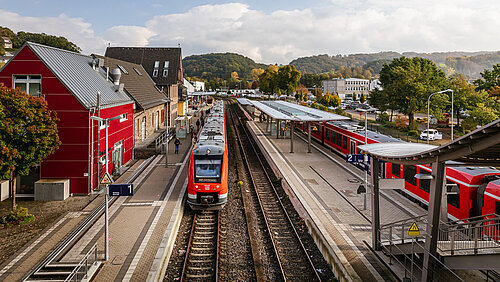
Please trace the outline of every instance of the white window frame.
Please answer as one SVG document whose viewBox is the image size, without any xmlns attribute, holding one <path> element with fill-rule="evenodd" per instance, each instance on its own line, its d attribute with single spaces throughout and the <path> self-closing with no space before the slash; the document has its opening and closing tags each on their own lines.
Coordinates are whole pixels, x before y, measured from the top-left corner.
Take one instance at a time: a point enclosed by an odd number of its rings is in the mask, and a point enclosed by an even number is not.
<svg viewBox="0 0 500 282">
<path fill-rule="evenodd" d="M 168 69 L 164 69 L 163 72 L 163 77 L 167 77 L 168 75 Z"/>
<path fill-rule="evenodd" d="M 125 114 L 121 114 L 120 117 L 120 122 L 123 122 L 128 120 L 128 113 L 123 113 Z"/>
<path fill-rule="evenodd" d="M 39 97 L 41 96 L 41 75 L 14 75 L 14 89 L 16 88 L 16 84 L 26 84 L 26 93 L 32 96 Z M 30 83 L 33 84 L 39 84 L 39 92 L 35 94 L 31 94 L 30 91 Z M 21 76 L 26 76 L 26 78 L 18 78 Z"/>
<path fill-rule="evenodd" d="M 168 69 L 169 67 L 169 61 L 165 61 L 164 64 L 164 68 Z"/>
<path fill-rule="evenodd" d="M 157 77 L 158 75 L 158 69 L 154 69 L 153 72 L 152 76 L 153 74 L 153 77 Z"/>
<path fill-rule="evenodd" d="M 159 65 L 160 61 L 155 61 L 154 66 L 154 68 L 159 68 Z"/>
</svg>

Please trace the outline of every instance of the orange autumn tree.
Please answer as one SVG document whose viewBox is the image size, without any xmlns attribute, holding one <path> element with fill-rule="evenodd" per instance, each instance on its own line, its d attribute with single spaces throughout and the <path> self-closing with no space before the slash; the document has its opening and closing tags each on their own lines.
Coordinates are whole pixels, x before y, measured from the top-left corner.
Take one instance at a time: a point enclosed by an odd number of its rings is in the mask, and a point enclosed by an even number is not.
<svg viewBox="0 0 500 282">
<path fill-rule="evenodd" d="M 32 167 L 36 164 L 41 162 L 50 154 L 54 153 L 60 144 L 57 128 L 57 120 L 56 113 L 48 109 L 48 103 L 42 98 L 34 97 L 23 92 L 18 89 L 11 89 L 6 87 L 0 82 L 0 179 L 9 179 L 11 194 L 13 211 L 15 208 L 15 190 L 13 186 L 13 180 L 18 175 L 27 175 Z"/>
</svg>

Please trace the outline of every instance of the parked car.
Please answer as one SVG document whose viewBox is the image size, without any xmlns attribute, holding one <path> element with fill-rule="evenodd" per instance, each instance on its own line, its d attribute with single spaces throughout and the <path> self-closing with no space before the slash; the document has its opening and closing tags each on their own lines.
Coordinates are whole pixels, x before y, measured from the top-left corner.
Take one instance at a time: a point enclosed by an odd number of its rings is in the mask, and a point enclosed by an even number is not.
<svg viewBox="0 0 500 282">
<path fill-rule="evenodd" d="M 361 111 L 374 112 L 376 109 L 366 104 L 361 104 L 361 103 L 357 105 L 356 109 L 357 111 Z"/>
<path fill-rule="evenodd" d="M 428 134 L 427 129 L 425 129 L 420 135 L 420 139 L 423 140 L 435 141 L 434 140 L 442 139 L 442 133 L 435 129 L 429 129 L 429 133 Z"/>
</svg>

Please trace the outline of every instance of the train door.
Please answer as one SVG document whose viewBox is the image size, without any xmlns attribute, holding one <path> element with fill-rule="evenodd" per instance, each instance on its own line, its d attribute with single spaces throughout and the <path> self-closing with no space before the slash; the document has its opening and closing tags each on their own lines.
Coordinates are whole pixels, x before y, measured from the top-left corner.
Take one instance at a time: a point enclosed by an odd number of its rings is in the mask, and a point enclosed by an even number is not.
<svg viewBox="0 0 500 282">
<path fill-rule="evenodd" d="M 356 150 L 357 152 L 356 147 L 356 141 L 352 140 L 350 140 L 350 154 L 355 154 L 357 153 Z"/>
</svg>

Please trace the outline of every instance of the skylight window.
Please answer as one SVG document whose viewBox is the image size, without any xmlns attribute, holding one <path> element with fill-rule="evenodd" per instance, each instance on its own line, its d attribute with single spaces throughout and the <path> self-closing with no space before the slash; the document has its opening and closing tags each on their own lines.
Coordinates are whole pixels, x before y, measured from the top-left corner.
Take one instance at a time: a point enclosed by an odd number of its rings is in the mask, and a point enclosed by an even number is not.
<svg viewBox="0 0 500 282">
<path fill-rule="evenodd" d="M 134 71 L 139 75 L 142 76 L 142 74 L 137 68 L 133 67 Z"/>
<path fill-rule="evenodd" d="M 118 68 L 125 74 L 128 74 L 128 72 L 123 66 L 119 65 L 118 64 Z"/>
</svg>

